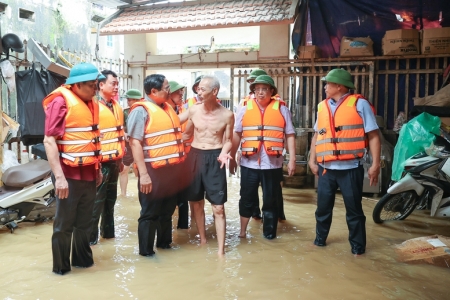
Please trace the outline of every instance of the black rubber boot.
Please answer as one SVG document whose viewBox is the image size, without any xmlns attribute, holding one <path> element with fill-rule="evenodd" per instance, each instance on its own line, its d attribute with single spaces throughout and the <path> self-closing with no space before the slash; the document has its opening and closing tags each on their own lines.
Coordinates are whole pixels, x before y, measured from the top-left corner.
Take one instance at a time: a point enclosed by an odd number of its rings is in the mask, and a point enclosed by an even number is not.
<svg viewBox="0 0 450 300">
<path fill-rule="evenodd" d="M 153 220 L 143 220 L 139 221 L 138 230 L 139 250 L 139 254 L 143 256 L 153 256 L 155 253 L 153 249 L 154 243 L 158 222 Z"/>
<path fill-rule="evenodd" d="M 276 236 L 277 226 L 278 222 L 278 218 L 277 214 L 269 211 L 263 211 L 263 234 L 265 238 L 270 239 L 274 239 Z"/>
</svg>

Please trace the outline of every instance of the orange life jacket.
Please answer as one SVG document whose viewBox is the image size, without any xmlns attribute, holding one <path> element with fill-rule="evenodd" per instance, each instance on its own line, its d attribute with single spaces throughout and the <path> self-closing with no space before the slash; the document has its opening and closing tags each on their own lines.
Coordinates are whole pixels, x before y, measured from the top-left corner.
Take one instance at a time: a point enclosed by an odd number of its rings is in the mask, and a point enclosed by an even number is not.
<svg viewBox="0 0 450 300">
<path fill-rule="evenodd" d="M 170 165 L 174 165 L 183 162 L 185 158 L 184 145 L 183 145 L 181 129 L 179 119 L 175 112 L 170 105 L 164 103 L 164 108 L 149 101 L 139 102 L 133 104 L 130 112 L 141 105 L 147 112 L 149 116 L 145 129 L 144 142 L 143 150 L 148 152 L 149 157 L 144 159 L 145 162 L 150 162 L 154 169 Z"/>
<path fill-rule="evenodd" d="M 252 99 L 255 99 L 255 95 L 254 92 L 252 92 L 244 98 L 239 104 L 240 107 L 245 106 L 248 101 Z M 279 95 L 280 94 L 277 94 L 271 98 L 274 98 L 280 101 L 281 103 L 285 105 L 286 104 L 284 100 L 283 101 Z"/>
<path fill-rule="evenodd" d="M 99 107 L 99 117 L 100 121 L 99 126 L 101 136 L 100 140 L 102 153 L 102 162 L 117 160 L 123 157 L 125 153 L 124 122 L 124 116 L 122 108 L 116 100 L 111 100 L 113 111 L 104 104 L 100 102 Z"/>
<path fill-rule="evenodd" d="M 85 166 L 94 164 L 97 166 L 100 159 L 101 147 L 100 147 L 98 122 L 99 118 L 99 106 L 98 101 L 94 99 L 86 103 L 75 94 L 66 86 L 61 86 L 49 94 L 43 101 L 44 110 L 46 110 L 48 105 L 57 97 L 62 96 L 65 100 L 67 110 L 65 118 L 65 132 L 61 139 L 56 140 L 60 156 L 62 157 L 62 162 L 67 165 L 73 167 Z"/>
<path fill-rule="evenodd" d="M 267 155 L 277 156 L 281 156 L 284 148 L 284 131 L 286 123 L 284 118 L 280 111 L 281 102 L 273 97 L 263 113 L 254 99 L 252 99 L 246 102 L 246 111 L 243 117 L 242 124 L 243 128 L 241 149 L 242 155 L 249 156 L 253 155 L 260 151 L 261 146 L 264 145 Z"/>
<path fill-rule="evenodd" d="M 361 158 L 364 156 L 368 144 L 364 129 L 363 120 L 357 111 L 356 107 L 358 99 L 364 99 L 360 94 L 351 94 L 346 97 L 336 109 L 334 117 L 328 104 L 329 99 L 321 101 L 318 105 L 317 114 L 318 114 L 317 127 L 318 132 L 316 144 L 316 150 L 317 162 L 321 163 L 330 161 L 343 160 L 349 160 Z"/>
</svg>

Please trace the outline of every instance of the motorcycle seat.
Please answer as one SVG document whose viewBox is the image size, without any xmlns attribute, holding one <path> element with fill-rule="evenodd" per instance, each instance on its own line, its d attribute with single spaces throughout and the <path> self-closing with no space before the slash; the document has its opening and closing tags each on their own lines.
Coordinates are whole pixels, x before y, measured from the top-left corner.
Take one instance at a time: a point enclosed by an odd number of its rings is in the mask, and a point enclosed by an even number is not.
<svg viewBox="0 0 450 300">
<path fill-rule="evenodd" d="M 21 165 L 11 167 L 4 172 L 2 176 L 2 181 L 6 186 L 13 187 L 25 187 L 43 179 L 49 176 L 51 172 L 50 166 L 48 162 L 44 160 L 35 160 L 28 163 Z"/>
</svg>

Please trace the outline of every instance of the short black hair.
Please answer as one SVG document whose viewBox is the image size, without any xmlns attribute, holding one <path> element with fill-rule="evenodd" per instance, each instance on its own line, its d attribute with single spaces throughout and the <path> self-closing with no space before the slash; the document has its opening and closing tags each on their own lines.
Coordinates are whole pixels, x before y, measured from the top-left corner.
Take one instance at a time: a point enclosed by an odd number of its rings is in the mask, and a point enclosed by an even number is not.
<svg viewBox="0 0 450 300">
<path fill-rule="evenodd" d="M 98 89 L 100 89 L 100 84 L 101 82 L 105 83 L 107 79 L 108 75 L 110 75 L 114 77 L 115 78 L 117 78 L 118 77 L 116 73 L 114 71 L 110 70 L 104 70 L 100 73 L 103 74 L 105 78 L 101 79 L 98 80 L 98 84 L 97 85 Z"/>
<path fill-rule="evenodd" d="M 166 78 L 164 75 L 160 74 L 154 74 L 147 76 L 144 80 L 144 90 L 147 95 L 149 95 L 150 94 L 152 89 L 154 88 L 158 90 L 159 92 L 162 88 L 162 86 Z"/>
</svg>

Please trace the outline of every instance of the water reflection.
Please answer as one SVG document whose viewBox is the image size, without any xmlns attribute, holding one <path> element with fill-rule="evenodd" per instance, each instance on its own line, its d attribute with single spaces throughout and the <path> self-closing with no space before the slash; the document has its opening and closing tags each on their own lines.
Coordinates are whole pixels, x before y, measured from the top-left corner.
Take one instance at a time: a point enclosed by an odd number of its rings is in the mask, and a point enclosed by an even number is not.
<svg viewBox="0 0 450 300">
<path fill-rule="evenodd" d="M 370 217 L 375 202 L 369 199 L 363 200 L 367 218 L 368 253 L 358 258 L 351 255 L 342 199 L 337 199 L 331 231 L 326 247 L 318 248 L 312 245 L 315 234 L 314 212 L 316 193 L 312 190 L 284 189 L 286 222 L 279 224 L 278 237 L 271 241 L 262 238 L 262 222 L 250 220 L 246 239 L 238 238 L 239 224 L 238 205 L 239 179 L 229 177 L 229 199 L 225 206 L 227 216 L 226 259 L 218 259 L 214 224 L 210 206 L 206 203 L 207 245 L 201 246 L 195 226 L 188 230 L 174 230 L 174 249 L 158 250 L 154 258 L 138 256 L 137 233 L 137 220 L 140 208 L 136 195 L 136 179 L 130 175 L 129 195 L 118 199 L 116 210 L 116 239 L 101 239 L 98 245 L 93 246 L 95 265 L 87 269 L 76 269 L 64 276 L 54 275 L 51 271 L 52 263 L 50 241 L 52 230 L 52 221 L 39 224 L 23 223 L 12 235 L 6 229 L 0 230 L 0 259 L 3 272 L 0 284 L 0 299 L 98 299 L 123 297 L 133 299 L 252 299 L 384 299 L 445 299 L 449 270 L 427 265 L 410 265 L 397 262 L 393 246 L 411 238 L 434 234 L 449 235 L 449 220 L 428 218 L 425 211 L 417 211 L 405 221 L 378 225 L 374 224 Z"/>
</svg>

